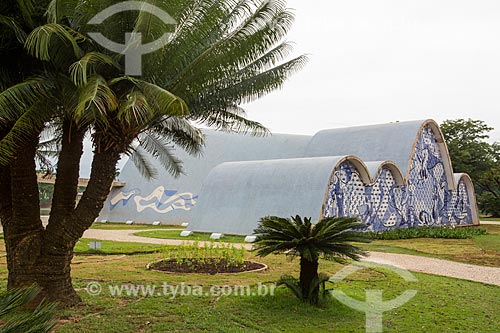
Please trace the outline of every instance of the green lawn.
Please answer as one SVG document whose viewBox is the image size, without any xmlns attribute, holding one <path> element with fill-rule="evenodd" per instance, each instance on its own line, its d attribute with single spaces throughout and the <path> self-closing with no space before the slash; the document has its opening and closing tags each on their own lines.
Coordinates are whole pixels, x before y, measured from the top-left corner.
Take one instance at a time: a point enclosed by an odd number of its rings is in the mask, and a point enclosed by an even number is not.
<svg viewBox="0 0 500 333">
<path fill-rule="evenodd" d="M 101 243 L 101 249 L 98 250 L 94 249 L 90 249 L 89 245 L 92 240 L 90 239 L 85 239 L 81 238 L 78 242 L 75 247 L 75 255 L 96 255 L 113 255 L 124 254 L 128 255 L 137 254 L 142 254 L 153 253 L 157 252 L 162 248 L 158 245 L 152 244 L 139 243 L 127 242 L 117 242 L 101 240 L 95 240 Z"/>
<path fill-rule="evenodd" d="M 500 218 L 493 218 L 485 217 L 481 217 L 480 220 L 483 221 L 487 221 L 500 222 Z"/>
<path fill-rule="evenodd" d="M 268 332 L 364 332 L 365 317 L 363 313 L 352 310 L 333 299 L 324 300 L 319 308 L 308 306 L 298 301 L 286 290 L 278 288 L 274 296 L 229 296 L 225 297 L 203 296 L 153 297 L 111 296 L 109 289 L 110 285 L 135 284 L 162 286 L 162 282 L 171 285 L 200 285 L 205 288 L 228 285 L 250 285 L 255 288 L 258 283 L 270 285 L 285 273 L 298 276 L 299 260 L 291 261 L 282 256 L 271 256 L 264 258 L 255 258 L 251 252 L 247 253 L 248 259 L 263 262 L 269 266 L 269 270 L 257 273 L 207 275 L 199 274 L 166 274 L 145 269 L 146 264 L 163 258 L 162 246 L 136 243 L 102 242 L 107 255 L 85 253 L 88 246 L 88 240 L 83 240 L 78 245 L 72 268 L 73 281 L 84 301 L 83 305 L 60 312 L 58 332 Z M 383 314 L 384 332 L 500 332 L 500 313 L 497 308 L 500 297 L 500 287 L 418 273 L 413 273 L 419 281 L 407 282 L 386 269 L 362 270 L 334 286 L 350 296 L 363 301 L 366 289 L 383 289 L 384 300 L 390 300 L 410 289 L 419 291 L 413 299 L 401 307 Z M 320 271 L 332 275 L 343 267 L 339 263 L 320 261 Z M 100 283 L 104 291 L 98 296 L 90 296 L 84 289 L 92 280 Z M 0 257 L 0 288 L 6 288 L 6 268 L 5 257 Z M 4 249 L 1 240 L 0 249 Z"/>
<path fill-rule="evenodd" d="M 92 229 L 111 230 L 136 230 L 159 229 L 184 229 L 184 227 L 177 225 L 162 225 L 154 226 L 150 224 L 136 224 L 128 225 L 124 223 L 120 223 L 106 222 L 108 223 L 95 222 L 91 227 Z"/>
<path fill-rule="evenodd" d="M 137 236 L 154 238 L 167 239 L 190 240 L 203 241 L 211 241 L 210 237 L 211 233 L 193 233 L 191 236 L 183 237 L 180 236 L 180 230 L 158 230 L 156 231 L 148 231 L 138 232 L 133 235 Z M 234 243 L 243 243 L 245 238 L 244 236 L 232 235 L 226 235 L 219 241 L 223 242 Z"/>
<path fill-rule="evenodd" d="M 481 228 L 486 230 L 490 234 L 486 235 L 475 236 L 471 239 L 431 239 L 425 238 L 401 240 L 377 240 L 367 244 L 359 244 L 363 249 L 373 251 L 398 253 L 418 255 L 432 257 L 474 264 L 500 267 L 500 225 L 482 225 Z"/>
</svg>

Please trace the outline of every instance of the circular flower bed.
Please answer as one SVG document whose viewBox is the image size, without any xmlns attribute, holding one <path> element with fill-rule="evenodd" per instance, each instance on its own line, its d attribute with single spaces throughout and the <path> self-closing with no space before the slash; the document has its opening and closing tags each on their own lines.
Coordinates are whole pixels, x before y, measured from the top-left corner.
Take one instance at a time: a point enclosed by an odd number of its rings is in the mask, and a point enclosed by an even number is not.
<svg viewBox="0 0 500 333">
<path fill-rule="evenodd" d="M 229 273 L 251 272 L 260 271 L 267 269 L 267 265 L 260 263 L 249 261 L 245 261 L 236 263 L 223 258 L 205 258 L 201 259 L 191 258 L 187 258 L 183 259 L 168 259 L 153 263 L 147 265 L 147 269 L 151 269 L 169 273 L 202 273 L 206 274 Z"/>
</svg>

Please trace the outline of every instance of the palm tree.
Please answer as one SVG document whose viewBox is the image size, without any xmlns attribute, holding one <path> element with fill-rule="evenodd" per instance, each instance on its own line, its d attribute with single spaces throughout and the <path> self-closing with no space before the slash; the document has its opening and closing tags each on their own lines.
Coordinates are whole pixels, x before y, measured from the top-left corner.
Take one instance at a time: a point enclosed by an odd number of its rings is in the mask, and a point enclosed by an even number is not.
<svg viewBox="0 0 500 333">
<path fill-rule="evenodd" d="M 303 66 L 306 60 L 304 55 L 286 62 L 292 47 L 283 40 L 293 23 L 293 16 L 282 0 L 212 0 L 146 1 L 168 12 L 178 23 L 170 28 L 149 12 L 126 12 L 98 27 L 87 24 L 95 15 L 116 2 L 109 0 L 52 0 L 47 7 L 47 23 L 27 26 L 15 25 L 27 54 L 39 61 L 42 65 L 0 92 L 0 123 L 9 124 L 0 134 L 0 185 L 6 189 L 0 196 L 9 270 L 9 286 L 16 287 L 37 282 L 51 298 L 70 305 L 81 301 L 71 284 L 70 266 L 74 245 L 97 217 L 109 192 L 120 156 L 127 153 L 146 177 L 154 177 L 159 172 L 151 167 L 145 154 L 149 154 L 161 161 L 167 172 L 177 177 L 183 172 L 181 162 L 175 156 L 174 147 L 182 148 L 193 154 L 199 154 L 203 145 L 203 134 L 192 124 L 201 123 L 213 128 L 259 135 L 268 133 L 261 124 L 247 119 L 241 105 L 281 87 L 288 77 Z M 51 215 L 46 230 L 41 226 L 34 159 L 41 131 L 50 127 L 56 134 L 60 149 Z M 137 78 L 124 75 L 125 58 L 106 50 L 91 39 L 89 33 L 97 29 L 111 40 L 122 41 L 125 32 L 141 32 L 145 43 L 156 40 L 168 30 L 172 35 L 164 49 L 143 57 L 143 75 Z M 89 184 L 80 201 L 75 203 L 84 135 L 90 135 L 95 148 Z M 18 1 L 33 5 L 33 0 Z"/>
<path fill-rule="evenodd" d="M 300 291 L 299 296 L 315 305 L 318 301 L 320 278 L 318 272 L 319 257 L 329 260 L 336 260 L 347 258 L 358 260 L 366 253 L 355 246 L 348 243 L 353 242 L 369 242 L 368 234 L 354 230 L 364 225 L 357 218 L 333 217 L 323 219 L 315 224 L 311 224 L 311 218 L 302 218 L 298 215 L 289 219 L 272 216 L 265 217 L 260 220 L 259 225 L 254 231 L 256 237 L 254 249 L 259 256 L 266 256 L 270 254 L 276 254 L 285 253 L 290 256 L 300 255 L 300 276 L 299 281 Z M 282 281 L 286 283 L 287 278 Z"/>
</svg>

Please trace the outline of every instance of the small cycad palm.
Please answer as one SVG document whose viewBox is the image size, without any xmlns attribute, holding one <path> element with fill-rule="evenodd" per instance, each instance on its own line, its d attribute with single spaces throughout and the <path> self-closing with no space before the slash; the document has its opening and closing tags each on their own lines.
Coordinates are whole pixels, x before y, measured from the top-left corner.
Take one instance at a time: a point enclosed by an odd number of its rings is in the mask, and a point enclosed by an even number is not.
<svg viewBox="0 0 500 333">
<path fill-rule="evenodd" d="M 349 259 L 358 260 L 366 253 L 350 243 L 355 242 L 369 242 L 369 235 L 355 230 L 363 225 L 357 218 L 339 217 L 324 218 L 314 225 L 311 221 L 311 217 L 302 219 L 299 215 L 288 219 L 274 216 L 263 217 L 254 232 L 257 235 L 254 248 L 258 256 L 266 256 L 272 254 L 286 253 L 287 255 L 300 257 L 300 276 L 298 284 L 300 292 L 295 295 L 314 304 L 318 303 L 319 289 L 322 280 L 318 272 L 319 257 L 329 260 Z M 291 284 L 289 276 L 280 279 L 280 283 L 287 286 Z"/>
</svg>

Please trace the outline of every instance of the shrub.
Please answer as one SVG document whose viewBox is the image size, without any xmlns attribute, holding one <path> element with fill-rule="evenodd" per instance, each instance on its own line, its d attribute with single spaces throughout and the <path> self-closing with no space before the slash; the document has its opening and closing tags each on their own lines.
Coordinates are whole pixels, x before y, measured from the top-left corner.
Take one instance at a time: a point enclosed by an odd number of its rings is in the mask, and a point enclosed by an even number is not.
<svg viewBox="0 0 500 333">
<path fill-rule="evenodd" d="M 199 263 L 203 264 L 214 259 L 225 259 L 226 266 L 235 265 L 233 266 L 243 265 L 245 261 L 245 254 L 246 250 L 243 248 L 238 248 L 233 245 L 209 242 L 205 242 L 202 247 L 199 242 L 194 243 L 184 243 L 179 246 L 167 246 L 162 249 L 162 251 L 165 260 L 170 260 L 175 259 L 179 265 L 184 264 L 190 264 L 195 260 Z"/>
<path fill-rule="evenodd" d="M 257 235 L 254 245 L 254 249 L 258 255 L 263 257 L 272 254 L 285 253 L 290 256 L 298 255 L 300 259 L 300 276 L 298 282 L 289 276 L 285 276 L 278 282 L 290 288 L 295 295 L 312 304 L 317 304 L 321 286 L 325 281 L 318 272 L 319 257 L 329 260 L 343 260 L 347 258 L 358 261 L 365 253 L 361 249 L 349 243 L 354 242 L 369 242 L 369 235 L 355 230 L 363 225 L 357 218 L 342 217 L 342 218 L 333 217 L 322 219 L 315 224 L 311 223 L 311 218 L 302 218 L 298 215 L 289 219 L 273 216 L 264 217 L 260 220 L 259 225 L 253 232 Z"/>
<path fill-rule="evenodd" d="M 370 232 L 373 239 L 386 240 L 412 239 L 415 238 L 434 238 L 457 239 L 467 239 L 472 238 L 475 236 L 488 234 L 486 230 L 477 228 L 467 227 L 454 228 L 450 227 L 435 227 L 429 226 L 427 227 L 417 227 L 393 229 L 381 232 Z"/>
</svg>

